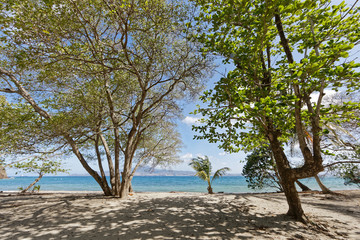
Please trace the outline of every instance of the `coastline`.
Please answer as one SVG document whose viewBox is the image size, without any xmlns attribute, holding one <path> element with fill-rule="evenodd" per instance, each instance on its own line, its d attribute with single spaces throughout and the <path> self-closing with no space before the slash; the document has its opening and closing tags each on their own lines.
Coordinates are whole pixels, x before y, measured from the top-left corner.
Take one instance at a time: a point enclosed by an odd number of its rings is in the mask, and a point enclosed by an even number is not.
<svg viewBox="0 0 360 240">
<path fill-rule="evenodd" d="M 133 189 L 138 192 L 168 192 L 172 191 L 187 192 L 206 192 L 207 183 L 195 176 L 135 176 L 132 182 Z M 101 189 L 94 179 L 90 176 L 86 177 L 76 176 L 45 176 L 36 184 L 41 186 L 41 192 L 46 191 L 101 191 Z M 275 188 L 253 189 L 249 188 L 245 178 L 240 176 L 225 176 L 212 183 L 214 192 L 239 193 L 245 193 L 249 192 L 253 193 L 264 192 L 273 192 L 278 190 Z M 33 177 L 24 176 L 10 179 L 0 180 L 0 191 L 18 191 L 19 186 L 25 188 L 34 180 Z M 344 185 L 343 179 L 332 177 L 325 177 L 321 180 L 330 190 L 356 190 L 358 187 L 351 185 Z M 306 179 L 301 182 L 313 190 L 320 190 L 320 189 L 315 179 Z"/>
<path fill-rule="evenodd" d="M 286 200 L 283 194 L 279 193 L 220 193 L 211 195 L 197 192 L 136 192 L 126 200 L 103 196 L 101 191 L 42 191 L 38 194 L 28 195 L 18 195 L 11 191 L 0 193 L 0 236 L 4 239 L 94 239 L 102 238 L 109 239 L 360 239 L 360 190 L 347 190 L 337 191 L 338 195 L 325 195 L 316 191 L 310 192 L 301 192 L 300 196 L 305 212 L 311 220 L 327 229 L 326 231 L 320 231 L 314 227 L 295 222 L 285 215 L 287 208 Z"/>
</svg>

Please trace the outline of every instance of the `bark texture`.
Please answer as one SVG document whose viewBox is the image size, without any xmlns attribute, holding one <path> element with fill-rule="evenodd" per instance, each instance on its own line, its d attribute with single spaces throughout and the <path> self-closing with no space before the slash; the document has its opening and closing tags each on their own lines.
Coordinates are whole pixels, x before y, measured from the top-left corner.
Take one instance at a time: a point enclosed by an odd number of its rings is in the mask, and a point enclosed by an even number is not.
<svg viewBox="0 0 360 240">
<path fill-rule="evenodd" d="M 0 179 L 7 179 L 8 178 L 7 175 L 5 168 L 1 165 L 0 166 Z"/>
</svg>

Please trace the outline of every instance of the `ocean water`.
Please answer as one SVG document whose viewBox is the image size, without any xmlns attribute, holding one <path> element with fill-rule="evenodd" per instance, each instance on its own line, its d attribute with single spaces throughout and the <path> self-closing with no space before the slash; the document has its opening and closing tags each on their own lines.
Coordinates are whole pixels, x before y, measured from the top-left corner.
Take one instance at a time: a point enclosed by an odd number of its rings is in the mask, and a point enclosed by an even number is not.
<svg viewBox="0 0 360 240">
<path fill-rule="evenodd" d="M 135 192 L 168 192 L 172 191 L 191 192 L 207 192 L 207 183 L 194 176 L 135 176 L 132 181 L 133 187 Z M 101 191 L 101 189 L 96 182 L 91 176 L 45 176 L 36 184 L 41 186 L 41 190 L 50 191 Z M 249 189 L 246 181 L 243 176 L 224 176 L 223 178 L 217 179 L 213 182 L 213 188 L 214 192 L 238 193 L 261 192 L 273 192 L 277 189 L 271 188 L 267 188 L 260 190 Z M 12 177 L 8 179 L 0 179 L 0 191 L 14 191 L 18 190 L 18 187 L 26 187 L 37 177 L 30 177 Z M 344 185 L 344 181 L 342 179 L 334 177 L 323 177 L 322 181 L 326 186 L 332 190 L 345 190 L 358 189 L 356 185 Z M 300 180 L 313 190 L 320 190 L 314 178 Z"/>
</svg>

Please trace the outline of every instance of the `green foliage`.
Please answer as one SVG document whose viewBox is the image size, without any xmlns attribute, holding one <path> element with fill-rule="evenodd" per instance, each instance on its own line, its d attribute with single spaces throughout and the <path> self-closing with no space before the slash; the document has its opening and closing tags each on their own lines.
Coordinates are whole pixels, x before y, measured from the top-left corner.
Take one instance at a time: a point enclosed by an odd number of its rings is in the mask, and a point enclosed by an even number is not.
<svg viewBox="0 0 360 240">
<path fill-rule="evenodd" d="M 345 186 L 346 185 L 358 185 L 356 186 L 360 187 L 360 168 L 359 164 L 349 163 L 340 163 L 336 165 L 331 167 L 330 170 L 332 172 L 337 176 L 344 179 Z"/>
<path fill-rule="evenodd" d="M 229 172 L 230 168 L 226 167 L 219 169 L 214 173 L 212 177 L 211 176 L 212 172 L 212 168 L 211 163 L 208 157 L 204 156 L 205 157 L 201 157 L 193 158 L 192 160 L 189 164 L 196 172 L 195 176 L 197 176 L 201 179 L 208 182 L 208 190 L 209 194 L 213 194 L 211 184 L 214 180 L 219 178 L 225 175 L 228 170 Z"/>
<path fill-rule="evenodd" d="M 36 173 L 40 175 L 49 174 L 55 174 L 61 172 L 66 173 L 67 171 L 68 170 L 62 168 L 61 166 L 61 162 L 58 160 L 54 159 L 50 159 L 39 156 L 35 156 L 30 159 L 31 160 L 26 160 L 20 161 L 10 165 L 10 166 L 19 170 L 20 171 L 15 173 L 18 174 L 21 172 L 26 173 Z"/>
<path fill-rule="evenodd" d="M 265 187 L 272 187 L 276 188 L 280 191 L 283 191 L 282 187 L 279 181 L 279 177 L 276 169 L 276 165 L 272 156 L 271 150 L 267 147 L 262 147 L 255 150 L 244 159 L 246 163 L 243 169 L 242 175 L 245 177 L 249 188 L 254 189 L 262 189 Z"/>
<path fill-rule="evenodd" d="M 258 0 L 246 1 L 199 1 L 195 1 L 200 9 L 197 25 L 200 33 L 196 35 L 197 40 L 205 44 L 203 51 L 216 53 L 224 57 L 224 61 L 233 63 L 237 68 L 228 73 L 226 77 L 220 79 L 214 89 L 205 92 L 201 98 L 208 108 L 200 108 L 194 112 L 204 115 L 204 125 L 192 127 L 199 133 L 196 138 L 219 143 L 219 147 L 231 152 L 254 149 L 261 146 L 264 141 L 268 141 L 266 135 L 267 123 L 271 122 L 279 133 L 281 142 L 287 142 L 292 135 L 290 130 L 295 128 L 295 101 L 302 100 L 301 116 L 304 124 L 310 126 L 314 114 L 319 114 L 321 125 L 330 122 L 343 122 L 352 117 L 354 111 L 360 108 L 358 103 L 350 102 L 327 106 L 322 104 L 322 99 L 305 102 L 315 93 L 322 92 L 326 89 L 356 91 L 359 87 L 359 74 L 357 70 L 359 64 L 347 58 L 355 45 L 359 43 L 360 15 L 357 6 L 351 9 L 344 4 L 331 5 L 329 1 L 294 1 L 290 4 L 286 1 L 279 0 L 270 2 Z M 291 50 L 298 57 L 289 64 L 287 55 L 279 38 L 274 18 L 278 12 L 282 18 L 282 24 Z M 301 92 L 297 93 L 293 90 L 294 86 L 299 86 Z"/>
<path fill-rule="evenodd" d="M 28 154 L 40 152 L 51 151 L 50 149 L 58 147 L 59 138 L 53 135 L 51 128 L 55 126 L 50 125 L 34 112 L 28 105 L 20 103 L 18 104 L 11 104 L 4 100 L 0 105 L 0 152 L 7 155 Z"/>
<path fill-rule="evenodd" d="M 193 158 L 191 162 L 189 164 L 196 172 L 195 176 L 197 176 L 201 179 L 205 181 L 210 181 L 212 169 L 212 167 L 208 157 L 206 155 L 204 158 L 200 157 L 196 158 Z"/>
<path fill-rule="evenodd" d="M 344 183 L 347 185 L 356 185 L 360 188 L 360 146 L 358 145 L 353 145 L 355 148 L 351 151 L 347 151 L 342 153 L 338 153 L 335 159 L 335 162 L 330 163 L 330 165 L 329 170 L 335 175 L 339 177 L 344 179 Z M 336 163 L 338 164 L 333 164 Z"/>
<path fill-rule="evenodd" d="M 38 185 L 35 185 L 32 190 L 32 192 L 39 192 L 40 191 L 40 187 L 42 186 Z"/>
</svg>

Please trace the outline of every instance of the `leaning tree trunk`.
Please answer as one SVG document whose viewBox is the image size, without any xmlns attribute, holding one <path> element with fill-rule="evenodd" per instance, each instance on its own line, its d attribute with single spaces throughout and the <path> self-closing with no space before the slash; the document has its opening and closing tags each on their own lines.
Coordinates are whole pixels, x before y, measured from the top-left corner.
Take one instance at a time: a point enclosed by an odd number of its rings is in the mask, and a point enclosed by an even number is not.
<svg viewBox="0 0 360 240">
<path fill-rule="evenodd" d="M 330 194 L 334 192 L 329 189 L 323 184 L 318 176 L 319 175 L 315 175 L 314 177 L 316 180 L 322 191 L 322 193 L 326 194 Z"/>
<path fill-rule="evenodd" d="M 298 186 L 303 190 L 301 191 L 313 191 L 311 189 L 299 181 L 297 180 L 294 182 L 296 182 Z"/>
<path fill-rule="evenodd" d="M 38 178 L 36 179 L 35 180 L 35 181 L 30 184 L 27 188 L 21 191 L 21 193 L 25 193 L 33 186 L 44 176 L 42 175 L 44 174 L 40 173 Z"/>
<path fill-rule="evenodd" d="M 134 191 L 132 185 L 133 174 L 131 174 L 129 185 L 129 193 L 133 193 Z"/>
<path fill-rule="evenodd" d="M 213 194 L 213 190 L 211 186 L 210 180 L 208 180 L 208 188 L 207 189 L 209 194 Z"/>
<path fill-rule="evenodd" d="M 134 192 L 131 181 L 130 180 L 129 189 L 129 193 L 133 193 Z"/>
</svg>

